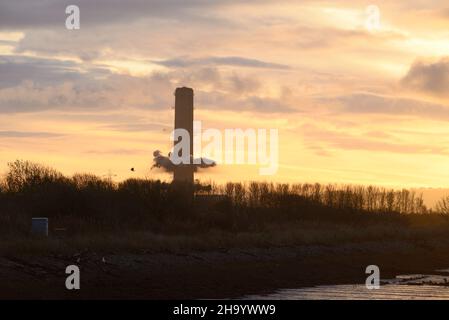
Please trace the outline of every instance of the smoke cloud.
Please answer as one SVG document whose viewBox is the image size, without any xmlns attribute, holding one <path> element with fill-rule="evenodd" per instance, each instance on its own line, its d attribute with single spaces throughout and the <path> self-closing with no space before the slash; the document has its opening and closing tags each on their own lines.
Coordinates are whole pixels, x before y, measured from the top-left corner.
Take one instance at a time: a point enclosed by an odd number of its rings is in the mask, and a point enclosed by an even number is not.
<svg viewBox="0 0 449 320">
<path fill-rule="evenodd" d="M 170 160 L 170 154 L 167 156 L 163 155 L 160 150 L 153 151 L 153 164 L 151 169 L 156 168 L 160 168 L 167 172 L 173 172 L 177 166 Z M 216 162 L 212 160 L 205 158 L 198 158 L 191 161 L 191 162 L 195 172 L 199 169 L 207 169 L 216 166 Z"/>
</svg>

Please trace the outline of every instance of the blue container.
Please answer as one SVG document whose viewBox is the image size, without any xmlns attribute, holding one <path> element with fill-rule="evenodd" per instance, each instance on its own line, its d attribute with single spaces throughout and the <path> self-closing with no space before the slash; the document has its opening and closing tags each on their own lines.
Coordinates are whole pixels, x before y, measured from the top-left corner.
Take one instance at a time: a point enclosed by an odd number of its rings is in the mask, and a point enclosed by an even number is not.
<svg viewBox="0 0 449 320">
<path fill-rule="evenodd" d="M 35 235 L 48 237 L 48 218 L 44 218 L 40 217 L 38 218 L 32 218 L 32 233 Z"/>
</svg>

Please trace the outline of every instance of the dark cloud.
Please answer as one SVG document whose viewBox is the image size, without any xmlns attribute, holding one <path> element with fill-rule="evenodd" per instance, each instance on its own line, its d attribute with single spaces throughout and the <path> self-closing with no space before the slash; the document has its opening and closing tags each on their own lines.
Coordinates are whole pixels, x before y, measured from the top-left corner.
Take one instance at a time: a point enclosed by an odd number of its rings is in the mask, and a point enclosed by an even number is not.
<svg viewBox="0 0 449 320">
<path fill-rule="evenodd" d="M 87 68 L 83 65 L 68 61 L 9 56 L 10 57 L 0 57 L 0 72 L 2 76 L 0 82 L 0 111 L 9 113 L 26 112 L 37 112 L 50 109 L 67 110 L 117 109 L 124 107 L 148 108 L 150 109 L 168 107 L 171 96 L 173 85 L 167 77 L 157 74 L 142 78 L 125 75 L 113 74 L 103 68 Z"/>
<path fill-rule="evenodd" d="M 198 89 L 195 93 L 197 104 L 202 108 L 216 110 L 232 110 L 251 111 L 265 113 L 286 113 L 295 112 L 295 110 L 278 98 L 260 97 L 256 95 L 252 95 L 241 97 L 236 97 L 229 93 L 224 93 L 216 91 L 209 91 L 205 92 Z"/>
<path fill-rule="evenodd" d="M 229 57 L 219 57 L 191 58 L 177 58 L 165 60 L 157 61 L 151 61 L 154 63 L 173 68 L 182 67 L 206 66 L 211 65 L 217 65 L 245 67 L 255 68 L 272 69 L 289 69 L 289 66 L 280 64 L 253 59 L 243 57 L 231 56 Z"/>
<path fill-rule="evenodd" d="M 233 75 L 229 77 L 229 81 L 231 88 L 232 91 L 241 94 L 253 93 L 257 91 L 260 87 L 261 85 L 259 80 L 255 77 L 249 76 L 245 77 L 239 76 L 240 75 L 234 73 Z"/>
<path fill-rule="evenodd" d="M 407 98 L 401 98 L 391 97 L 367 93 L 357 93 L 349 95 L 332 98 L 320 99 L 320 101 L 325 103 L 330 104 L 336 101 L 339 106 L 339 111 L 352 113 L 367 114 L 381 114 L 397 116 L 411 116 L 421 118 L 428 118 L 440 120 L 449 120 L 449 107 L 439 104 L 433 103 Z"/>
<path fill-rule="evenodd" d="M 2 55 L 0 58 L 0 88 L 13 87 L 27 80 L 44 85 L 59 83 L 66 81 L 80 80 L 86 78 L 75 67 L 79 67 L 76 63 L 69 61 L 64 61 L 51 59 L 28 57 L 20 56 Z M 97 70 L 90 70 L 91 73 L 100 73 L 104 74 L 108 72 L 105 70 L 95 69 Z"/>
<path fill-rule="evenodd" d="M 427 63 L 422 61 L 415 62 L 410 68 L 407 74 L 401 81 L 402 85 L 408 88 L 421 91 L 439 96 L 449 96 L 449 57 L 445 57 L 436 62 Z"/>
<path fill-rule="evenodd" d="M 110 110 L 123 108 L 168 109 L 173 105 L 173 89 L 178 86 L 190 86 L 196 89 L 196 105 L 203 109 L 244 110 L 269 113 L 286 112 L 293 111 L 279 98 L 271 98 L 259 96 L 260 80 L 254 76 L 242 74 L 235 72 L 222 72 L 215 68 L 195 68 L 187 73 L 183 70 L 176 70 L 163 73 L 153 73 L 149 76 L 141 77 L 112 73 L 105 68 L 69 61 L 18 56 L 0 56 L 0 111 L 9 113 L 26 112 L 37 112 L 50 109 L 65 110 L 99 110 L 106 109 Z M 146 124 L 137 123 L 131 127 L 116 127 L 110 129 L 123 130 L 147 130 Z"/>
<path fill-rule="evenodd" d="M 261 82 L 257 77 L 250 74 L 254 69 L 277 70 L 289 70 L 287 65 L 240 56 L 211 56 L 200 58 L 176 58 L 147 62 L 163 65 L 173 70 L 162 73 L 154 73 L 145 77 L 138 77 L 110 72 L 107 66 L 92 62 L 102 54 L 98 47 L 106 46 L 110 49 L 109 37 L 121 27 L 116 25 L 109 34 L 106 27 L 86 31 L 82 28 L 81 33 L 69 33 L 60 46 L 71 43 L 70 48 L 75 48 L 75 55 L 82 58 L 85 63 L 19 56 L 0 56 L 0 112 L 36 112 L 49 109 L 70 110 L 133 108 L 159 109 L 170 108 L 173 104 L 173 89 L 178 86 L 190 86 L 196 89 L 198 107 L 205 109 L 242 110 L 269 112 L 287 112 L 291 109 L 279 99 L 260 96 Z M 0 1 L 0 26 L 9 21 L 1 18 L 8 13 L 15 18 L 9 22 L 19 24 L 24 15 L 30 19 L 29 24 L 33 26 L 33 19 L 41 20 L 42 24 L 52 23 L 50 16 L 69 4 L 80 4 L 82 20 L 84 16 L 100 10 L 98 20 L 111 11 L 112 19 L 116 11 L 122 13 L 120 19 L 135 15 L 144 15 L 145 11 L 150 8 L 155 11 L 173 9 L 173 14 L 202 6 L 206 8 L 235 3 L 233 1 L 221 0 L 213 2 L 204 0 L 186 1 L 177 0 L 161 1 L 144 1 L 134 0 L 126 2 L 114 0 L 109 1 L 101 0 L 91 1 L 81 0 L 70 2 L 49 0 L 41 4 L 33 1 L 21 0 L 8 3 Z M 71 56 L 69 51 L 60 51 L 56 39 L 64 38 L 66 34 L 53 30 L 40 30 L 35 37 L 29 37 L 34 30 L 25 30 L 25 38 L 19 41 L 15 49 L 16 53 L 33 51 L 37 48 L 47 48 L 46 57 L 57 52 L 62 56 Z M 116 128 L 118 130 L 145 130 L 145 124 Z M 86 34 L 95 40 L 95 44 L 81 41 Z M 238 67 L 234 72 L 220 66 Z M 48 8 L 51 14 L 42 8 Z M 112 60 L 121 58 L 113 56 Z M 158 14 L 152 12 L 149 16 Z M 29 6 L 30 11 L 24 10 Z"/>
<path fill-rule="evenodd" d="M 15 1 L 2 0 L 0 3 L 0 28 L 9 29 L 37 28 L 59 26 L 65 29 L 65 20 L 67 16 L 64 9 L 69 5 L 75 5 L 79 6 L 81 14 L 81 28 L 85 25 L 92 25 L 122 23 L 131 23 L 137 20 L 150 18 L 161 19 L 182 20 L 191 21 L 192 17 L 196 17 L 197 22 L 201 17 L 203 12 L 209 8 L 216 8 L 223 5 L 232 4 L 236 2 L 249 2 L 249 0 L 219 0 L 215 1 L 205 0 L 129 0 L 125 1 L 119 0 L 48 0 L 44 1 L 26 0 L 13 0 Z M 202 17 L 207 20 L 207 14 Z"/>
</svg>

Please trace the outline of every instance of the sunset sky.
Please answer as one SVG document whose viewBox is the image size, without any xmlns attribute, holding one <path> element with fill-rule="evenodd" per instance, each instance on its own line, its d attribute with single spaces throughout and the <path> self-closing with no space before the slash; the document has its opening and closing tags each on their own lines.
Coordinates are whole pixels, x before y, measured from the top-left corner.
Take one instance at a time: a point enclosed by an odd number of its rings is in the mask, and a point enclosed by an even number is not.
<svg viewBox="0 0 449 320">
<path fill-rule="evenodd" d="M 173 126 L 174 89 L 182 85 L 195 89 L 195 119 L 203 121 L 203 128 L 279 128 L 279 172 L 271 177 L 258 176 L 258 166 L 221 166 L 199 174 L 200 179 L 217 181 L 260 180 L 291 182 L 328 182 L 384 185 L 394 187 L 449 187 L 449 2 L 445 1 L 367 1 L 209 0 L 166 0 L 162 1 L 74 0 L 66 1 L 0 0 L 0 170 L 4 172 L 8 161 L 26 159 L 50 165 L 65 173 L 88 172 L 105 175 L 111 172 L 117 180 L 132 177 L 170 178 L 168 174 L 150 170 L 153 150 L 170 151 L 169 134 Z M 67 30 L 65 8 L 71 4 L 79 5 L 81 13 L 81 30 Z M 368 31 L 366 7 L 376 5 L 380 10 L 380 27 Z"/>
</svg>

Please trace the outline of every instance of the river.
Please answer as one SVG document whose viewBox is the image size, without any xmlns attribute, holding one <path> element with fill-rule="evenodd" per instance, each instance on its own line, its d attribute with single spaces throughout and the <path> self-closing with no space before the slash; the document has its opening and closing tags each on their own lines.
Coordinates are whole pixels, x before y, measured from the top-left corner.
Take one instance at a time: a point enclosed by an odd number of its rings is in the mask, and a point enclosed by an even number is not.
<svg viewBox="0 0 449 320">
<path fill-rule="evenodd" d="M 244 297 L 244 299 L 250 299 L 261 300 L 265 299 L 280 300 L 417 300 L 449 300 L 449 270 L 437 270 L 438 274 L 428 275 L 421 274 L 411 275 L 400 275 L 393 279 L 382 280 L 379 290 L 368 290 L 365 285 L 355 284 L 321 286 L 293 289 L 282 289 L 270 294 L 262 295 L 249 295 Z"/>
</svg>

